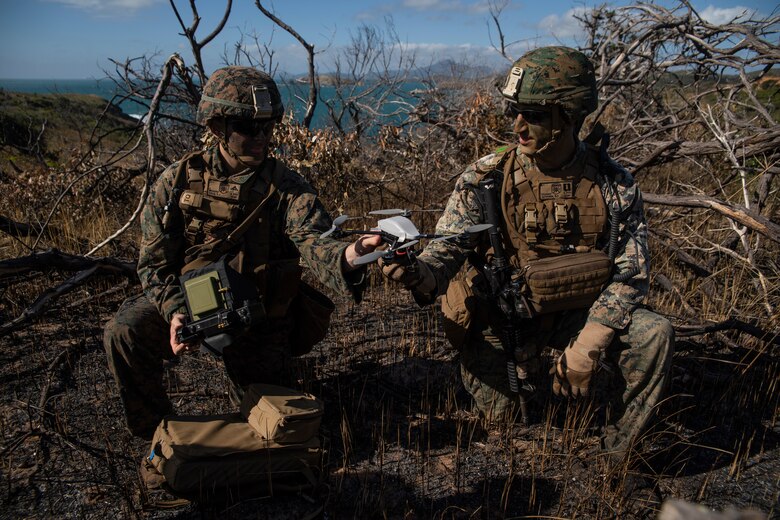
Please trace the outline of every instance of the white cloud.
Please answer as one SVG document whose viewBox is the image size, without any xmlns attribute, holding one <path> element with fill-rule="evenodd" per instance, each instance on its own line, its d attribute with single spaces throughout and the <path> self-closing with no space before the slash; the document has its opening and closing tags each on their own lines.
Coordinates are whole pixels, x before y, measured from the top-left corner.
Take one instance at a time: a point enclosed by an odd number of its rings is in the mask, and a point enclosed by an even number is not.
<svg viewBox="0 0 780 520">
<path fill-rule="evenodd" d="M 422 11 L 457 12 L 479 13 L 488 11 L 488 2 L 484 0 L 473 2 L 465 2 L 461 0 L 402 0 L 401 7 Z"/>
<path fill-rule="evenodd" d="M 58 3 L 75 8 L 98 14 L 113 14 L 132 13 L 139 10 L 161 2 L 163 0 L 50 0 L 48 1 Z"/>
<path fill-rule="evenodd" d="M 537 26 L 539 30 L 550 33 L 554 37 L 558 39 L 565 39 L 578 37 L 583 34 L 583 30 L 580 24 L 580 21 L 575 18 L 575 15 L 582 15 L 588 9 L 585 7 L 577 7 L 572 9 L 560 16 L 555 14 L 549 15 L 542 19 Z"/>
<path fill-rule="evenodd" d="M 720 8 L 710 5 L 703 10 L 699 12 L 701 18 L 705 21 L 715 25 L 725 24 L 733 21 L 739 18 L 745 19 L 757 14 L 757 10 L 742 6 L 736 6 L 728 8 Z"/>
</svg>

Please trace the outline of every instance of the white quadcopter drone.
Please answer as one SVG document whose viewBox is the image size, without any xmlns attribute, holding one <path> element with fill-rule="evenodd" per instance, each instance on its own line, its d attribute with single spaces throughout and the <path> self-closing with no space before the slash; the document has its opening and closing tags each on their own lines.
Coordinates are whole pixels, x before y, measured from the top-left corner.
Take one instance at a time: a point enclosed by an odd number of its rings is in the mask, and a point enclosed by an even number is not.
<svg viewBox="0 0 780 520">
<path fill-rule="evenodd" d="M 383 257 L 387 262 L 393 260 L 397 254 L 408 256 L 408 248 L 418 243 L 420 239 L 428 239 L 432 241 L 455 240 L 462 239 L 471 234 L 480 232 L 491 228 L 492 224 L 480 224 L 468 227 L 463 233 L 448 235 L 426 234 L 420 232 L 408 217 L 412 213 L 408 210 L 394 209 L 370 211 L 368 215 L 389 215 L 389 217 L 378 220 L 378 227 L 367 230 L 356 230 L 342 229 L 341 225 L 351 218 L 347 215 L 341 215 L 334 220 L 331 228 L 320 236 L 322 238 L 332 235 L 340 237 L 356 234 L 367 234 L 380 235 L 385 243 L 389 245 L 387 249 L 375 251 L 359 257 L 354 261 L 355 265 L 369 264 Z"/>
</svg>

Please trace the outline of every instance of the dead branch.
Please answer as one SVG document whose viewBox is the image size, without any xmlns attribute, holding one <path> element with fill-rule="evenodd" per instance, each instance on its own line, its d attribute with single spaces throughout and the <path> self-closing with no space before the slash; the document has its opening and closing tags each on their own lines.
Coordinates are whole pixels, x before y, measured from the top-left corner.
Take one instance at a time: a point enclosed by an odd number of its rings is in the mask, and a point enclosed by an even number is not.
<svg viewBox="0 0 780 520">
<path fill-rule="evenodd" d="M 651 235 L 655 236 L 658 241 L 665 247 L 671 250 L 675 255 L 679 263 L 683 264 L 692 270 L 697 276 L 704 277 L 708 277 L 712 275 L 711 270 L 697 261 L 694 257 L 689 254 L 672 242 L 669 234 L 663 231 L 658 231 L 654 228 L 650 227 L 648 230 Z M 668 240 L 665 240 L 660 237 L 662 237 Z"/>
<path fill-rule="evenodd" d="M 737 222 L 767 237 L 775 242 L 780 243 L 780 225 L 765 217 L 739 206 L 710 197 L 700 195 L 682 196 L 664 195 L 649 193 L 643 193 L 643 199 L 651 204 L 674 206 L 693 207 L 712 209 L 724 216 Z"/>
<path fill-rule="evenodd" d="M 207 78 L 202 59 L 202 49 L 212 41 L 223 29 L 229 17 L 232 7 L 232 0 L 226 0 L 226 8 L 222 18 L 213 31 L 202 40 L 198 41 L 195 34 L 200 23 L 201 19 L 196 6 L 195 0 L 190 0 L 190 7 L 192 12 L 193 18 L 192 24 L 188 27 L 184 22 L 178 11 L 174 0 L 169 0 L 172 8 L 183 31 L 182 35 L 186 37 L 190 45 L 196 64 L 197 73 L 200 80 L 200 85 L 205 85 Z"/>
<path fill-rule="evenodd" d="M 0 338 L 15 330 L 17 330 L 34 318 L 40 315 L 52 301 L 69 292 L 79 287 L 94 275 L 99 274 L 125 274 L 122 269 L 117 269 L 116 265 L 97 263 L 79 272 L 75 275 L 56 287 L 47 289 L 39 295 L 37 299 L 16 318 L 10 321 L 0 325 Z"/>
<path fill-rule="evenodd" d="M 306 112 L 302 123 L 305 128 L 310 128 L 317 102 L 317 85 L 315 73 L 314 56 L 314 45 L 308 43 L 299 33 L 268 10 L 263 6 L 260 0 L 256 0 L 255 3 L 259 10 L 268 18 L 300 42 L 307 52 L 308 64 L 309 90 L 309 94 Z"/>
<path fill-rule="evenodd" d="M 19 237 L 38 236 L 43 232 L 43 228 L 40 226 L 19 222 L 13 220 L 0 214 L 0 231 L 14 237 Z M 50 233 L 57 234 L 60 232 L 50 226 L 48 230 Z"/>
<path fill-rule="evenodd" d="M 175 67 L 183 77 L 188 74 L 184 62 L 178 54 L 173 54 L 166 61 L 163 67 L 163 74 L 151 103 L 145 119 L 145 132 L 147 139 L 148 152 L 147 163 L 147 178 L 136 209 L 127 222 L 119 229 L 89 251 L 85 256 L 90 256 L 126 231 L 135 221 L 141 213 L 156 173 L 155 122 L 160 102 L 171 80 Z"/>
<path fill-rule="evenodd" d="M 691 317 L 695 317 L 700 314 L 690 305 L 682 294 L 668 277 L 661 273 L 656 273 L 653 277 L 654 282 L 658 284 L 663 289 L 676 297 L 686 314 Z"/>
<path fill-rule="evenodd" d="M 50 249 L 42 252 L 37 252 L 30 255 L 0 261 L 0 280 L 18 276 L 34 271 L 48 271 L 52 270 L 81 271 L 97 267 L 100 274 L 116 274 L 124 276 L 132 280 L 137 280 L 136 263 L 110 257 L 92 258 L 64 253 L 56 249 Z"/>
<path fill-rule="evenodd" d="M 503 10 L 505 9 L 508 4 L 508 0 L 504 0 L 498 1 L 492 0 L 488 2 L 488 7 L 489 13 L 497 32 L 498 40 L 498 46 L 492 40 L 492 36 L 490 32 L 490 25 L 488 25 L 489 36 L 492 46 L 506 59 L 511 62 L 512 58 L 508 55 L 508 51 L 504 33 L 499 19 Z"/>
<path fill-rule="evenodd" d="M 780 345 L 780 332 L 773 332 L 767 331 L 757 326 L 735 318 L 730 318 L 723 321 L 715 323 L 697 324 L 679 324 L 674 326 L 675 332 L 678 337 L 687 337 L 700 335 L 727 330 L 737 330 L 748 334 L 760 340 L 771 344 Z"/>
</svg>

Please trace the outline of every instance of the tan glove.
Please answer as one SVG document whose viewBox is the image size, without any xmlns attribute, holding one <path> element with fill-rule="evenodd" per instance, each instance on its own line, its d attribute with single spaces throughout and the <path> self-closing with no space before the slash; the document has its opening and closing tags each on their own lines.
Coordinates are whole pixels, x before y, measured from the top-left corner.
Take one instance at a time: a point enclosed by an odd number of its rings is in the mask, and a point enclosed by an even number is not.
<svg viewBox="0 0 780 520">
<path fill-rule="evenodd" d="M 428 295 L 432 294 L 436 289 L 436 280 L 433 273 L 425 262 L 415 259 L 413 265 L 408 265 L 401 263 L 386 263 L 382 259 L 382 273 L 389 279 L 404 286 L 405 288 L 421 294 Z"/>
<path fill-rule="evenodd" d="M 554 375 L 553 384 L 553 394 L 576 398 L 589 395 L 590 382 L 600 355 L 611 343 L 615 334 L 614 329 L 596 322 L 588 322 L 580 332 L 577 338 L 561 355 L 552 371 Z"/>
</svg>

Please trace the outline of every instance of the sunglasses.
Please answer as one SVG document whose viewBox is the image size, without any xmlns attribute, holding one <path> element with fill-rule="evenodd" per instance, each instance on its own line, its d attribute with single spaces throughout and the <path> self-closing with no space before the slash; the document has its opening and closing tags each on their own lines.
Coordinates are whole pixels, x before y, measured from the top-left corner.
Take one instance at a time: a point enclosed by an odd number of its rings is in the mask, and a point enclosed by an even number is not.
<svg viewBox="0 0 780 520">
<path fill-rule="evenodd" d="M 276 120 L 232 119 L 228 119 L 227 122 L 233 131 L 240 133 L 246 136 L 257 136 L 261 133 L 268 135 L 272 131 Z"/>
<path fill-rule="evenodd" d="M 507 115 L 508 115 L 516 119 L 518 115 L 522 115 L 523 119 L 530 124 L 538 124 L 547 122 L 552 118 L 552 114 L 550 110 L 540 109 L 533 109 L 519 106 L 512 104 L 508 104 L 507 109 Z"/>
</svg>

